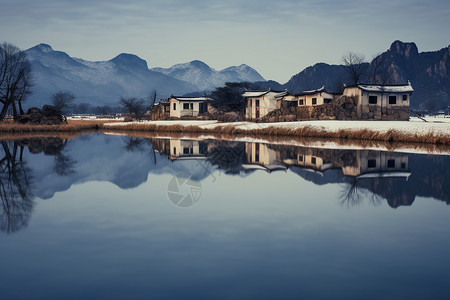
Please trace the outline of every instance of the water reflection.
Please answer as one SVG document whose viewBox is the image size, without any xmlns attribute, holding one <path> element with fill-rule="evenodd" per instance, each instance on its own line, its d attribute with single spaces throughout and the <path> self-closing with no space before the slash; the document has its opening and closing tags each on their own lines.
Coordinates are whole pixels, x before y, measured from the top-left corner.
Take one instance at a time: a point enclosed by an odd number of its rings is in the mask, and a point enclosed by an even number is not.
<svg viewBox="0 0 450 300">
<path fill-rule="evenodd" d="M 11 141 L 1 141 L 2 149 L 0 164 L 0 196 L 1 200 L 0 225 L 0 230 L 9 233 L 17 231 L 24 227 L 28 224 L 34 205 L 33 198 L 35 197 L 34 190 L 34 185 L 36 181 L 33 175 L 33 170 L 27 163 L 24 158 L 24 149 L 27 148 L 29 153 L 36 154 L 42 153 L 55 157 L 53 171 L 60 176 L 66 176 L 73 175 L 76 162 L 62 152 L 68 141 L 57 138 L 38 138 L 36 139 L 27 139 Z"/>
<path fill-rule="evenodd" d="M 332 149 L 264 143 L 210 140 L 129 137 L 98 134 L 80 137 L 72 140 L 57 138 L 37 138 L 2 142 L 0 185 L 1 208 L 0 217 L 0 230 L 6 232 L 15 232 L 28 224 L 34 205 L 33 199 L 37 197 L 44 199 L 52 198 L 55 192 L 67 190 L 74 184 L 97 180 L 112 182 L 123 189 L 136 187 L 148 180 L 149 174 L 168 174 L 175 175 L 181 172 L 191 174 L 193 180 L 201 181 L 209 177 L 216 182 L 218 173 L 242 177 L 244 181 L 257 172 L 285 172 L 299 177 L 299 185 L 303 181 L 308 181 L 318 185 L 339 184 L 342 192 L 335 197 L 345 206 L 357 205 L 367 200 L 376 206 L 385 201 L 393 208 L 412 204 L 417 196 L 430 197 L 450 203 L 449 194 L 450 179 L 448 167 L 450 160 L 449 156 L 431 156 L 384 151 Z"/>
<path fill-rule="evenodd" d="M 153 139 L 153 148 L 159 153 L 168 157 L 171 161 L 188 160 L 195 160 L 200 164 L 202 160 L 207 160 L 211 166 L 224 171 L 228 174 L 237 174 L 244 176 L 257 171 L 264 171 L 270 173 L 278 171 L 291 171 L 306 180 L 319 185 L 334 183 L 344 183 L 340 199 L 343 205 L 358 205 L 362 199 L 368 199 L 375 205 L 386 199 L 389 205 L 394 208 L 404 205 L 411 205 L 417 195 L 431 197 L 450 203 L 449 194 L 449 172 L 445 166 L 449 164 L 449 158 L 445 156 L 428 156 L 386 151 L 330 149 L 248 142 L 241 142 L 170 139 Z M 409 162 L 414 161 L 414 176 Z"/>
</svg>

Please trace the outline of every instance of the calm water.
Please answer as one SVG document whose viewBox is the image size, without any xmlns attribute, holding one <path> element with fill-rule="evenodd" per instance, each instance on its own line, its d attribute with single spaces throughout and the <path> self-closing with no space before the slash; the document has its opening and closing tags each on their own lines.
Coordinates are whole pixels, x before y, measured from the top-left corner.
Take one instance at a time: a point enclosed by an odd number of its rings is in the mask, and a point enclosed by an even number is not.
<svg viewBox="0 0 450 300">
<path fill-rule="evenodd" d="M 1 141 L 0 198 L 0 287 L 1 299 L 343 299 L 449 299 L 450 289 L 450 157 L 360 150 L 324 149 L 254 143 L 168 139 L 146 139 L 98 134 L 65 141 L 55 138 Z"/>
</svg>

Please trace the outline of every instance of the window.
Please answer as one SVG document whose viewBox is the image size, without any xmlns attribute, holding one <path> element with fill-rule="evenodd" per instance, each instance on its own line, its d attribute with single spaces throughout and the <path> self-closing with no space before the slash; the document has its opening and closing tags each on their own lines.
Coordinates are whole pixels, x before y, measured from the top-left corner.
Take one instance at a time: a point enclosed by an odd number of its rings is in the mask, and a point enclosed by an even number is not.
<svg viewBox="0 0 450 300">
<path fill-rule="evenodd" d="M 193 103 L 190 103 L 190 109 L 193 110 Z"/>
<path fill-rule="evenodd" d="M 396 98 L 398 97 L 394 96 L 389 96 L 389 104 L 396 104 Z"/>
<path fill-rule="evenodd" d="M 249 98 L 249 106 L 252 107 L 252 103 L 253 103 L 251 98 L 250 100 Z"/>
<path fill-rule="evenodd" d="M 173 103 L 173 110 L 176 110 L 176 103 Z"/>
<path fill-rule="evenodd" d="M 328 98 L 324 98 L 324 103 L 331 103 L 332 101 L 332 99 Z"/>
<path fill-rule="evenodd" d="M 402 99 L 403 101 L 407 101 L 408 99 L 408 95 L 402 95 Z"/>
<path fill-rule="evenodd" d="M 395 159 L 389 159 L 387 162 L 387 167 L 390 168 L 395 168 Z"/>
<path fill-rule="evenodd" d="M 316 105 L 317 103 L 317 98 L 312 98 L 312 105 Z"/>
<path fill-rule="evenodd" d="M 183 109 L 186 109 L 184 110 L 189 109 L 189 103 L 183 103 Z"/>
<path fill-rule="evenodd" d="M 183 154 L 190 154 L 190 148 L 186 147 L 183 147 Z"/>
<path fill-rule="evenodd" d="M 170 106 L 164 106 L 164 110 L 165 112 L 169 112 L 170 108 Z"/>
<path fill-rule="evenodd" d="M 374 159 L 369 159 L 368 162 L 368 168 L 375 168 L 376 166 L 376 160 Z"/>
<path fill-rule="evenodd" d="M 401 169 L 405 169 L 406 168 L 406 164 L 407 163 L 403 162 L 401 164 Z"/>
<path fill-rule="evenodd" d="M 312 157 L 311 159 L 311 163 L 314 164 L 316 164 L 316 157 Z"/>
<path fill-rule="evenodd" d="M 255 100 L 255 107 L 259 107 L 260 105 L 259 100 Z"/>
<path fill-rule="evenodd" d="M 369 104 L 377 104 L 377 96 L 369 96 Z"/>
<path fill-rule="evenodd" d="M 298 161 L 301 162 L 303 162 L 303 155 L 299 155 L 298 157 Z"/>
<path fill-rule="evenodd" d="M 176 149 L 176 147 L 174 147 L 173 150 L 173 154 L 176 155 L 177 154 Z"/>
<path fill-rule="evenodd" d="M 304 99 L 299 99 L 299 101 L 298 105 L 300 106 L 304 105 Z"/>
</svg>

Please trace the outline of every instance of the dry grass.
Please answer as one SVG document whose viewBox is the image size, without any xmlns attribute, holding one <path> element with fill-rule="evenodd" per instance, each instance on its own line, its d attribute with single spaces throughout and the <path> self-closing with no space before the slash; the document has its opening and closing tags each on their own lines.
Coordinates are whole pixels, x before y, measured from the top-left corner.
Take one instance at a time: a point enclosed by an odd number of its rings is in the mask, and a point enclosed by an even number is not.
<svg viewBox="0 0 450 300">
<path fill-rule="evenodd" d="M 27 125 L 17 124 L 11 121 L 4 121 L 0 123 L 0 135 L 33 134 L 33 135 L 47 133 L 82 133 L 86 131 L 112 131 L 128 133 L 135 132 L 176 133 L 185 136 L 189 134 L 208 134 L 216 136 L 243 136 L 271 138 L 276 137 L 334 139 L 332 140 L 355 141 L 370 141 L 388 143 L 419 143 L 450 146 L 450 137 L 436 134 L 432 132 L 425 134 L 408 134 L 392 129 L 384 133 L 367 129 L 357 130 L 341 130 L 333 132 L 317 129 L 310 126 L 306 126 L 294 129 L 290 128 L 270 127 L 266 128 L 249 130 L 236 128 L 234 125 L 222 126 L 207 129 L 196 126 L 168 125 L 146 124 L 133 123 L 125 125 L 113 125 L 105 126 L 104 123 L 114 123 L 114 121 L 106 120 L 69 120 L 69 124 L 59 125 Z"/>
<path fill-rule="evenodd" d="M 16 123 L 11 120 L 5 120 L 0 123 L 0 135 L 11 134 L 30 134 L 47 133 L 70 132 L 80 132 L 88 130 L 99 130 L 103 128 L 105 123 L 110 123 L 115 121 L 105 120 L 69 120 L 68 124 L 54 125 L 38 125 L 20 124 Z"/>
<path fill-rule="evenodd" d="M 332 132 L 318 129 L 308 126 L 293 129 L 289 128 L 271 127 L 266 128 L 249 130 L 236 128 L 232 125 L 226 126 L 217 126 L 213 128 L 206 129 L 195 126 L 167 125 L 145 124 L 131 124 L 123 126 L 108 126 L 104 128 L 105 130 L 128 131 L 142 131 L 165 132 L 179 132 L 184 134 L 191 133 L 223 134 L 232 135 L 255 136 L 275 136 L 298 137 L 307 137 L 348 140 L 363 140 L 394 143 L 392 142 L 403 143 L 421 143 L 441 145 L 450 145 L 450 137 L 436 134 L 432 132 L 423 135 L 403 133 L 399 131 L 391 129 L 386 132 L 379 132 L 366 129 L 356 130 L 348 130 L 342 129 L 336 132 Z"/>
</svg>

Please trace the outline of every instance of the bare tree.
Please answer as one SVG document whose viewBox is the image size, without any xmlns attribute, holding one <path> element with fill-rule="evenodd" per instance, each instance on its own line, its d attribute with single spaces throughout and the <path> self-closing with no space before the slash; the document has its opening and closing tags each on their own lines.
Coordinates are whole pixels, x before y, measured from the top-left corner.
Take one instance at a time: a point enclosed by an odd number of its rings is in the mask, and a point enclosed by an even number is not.
<svg viewBox="0 0 450 300">
<path fill-rule="evenodd" d="M 54 93 L 51 98 L 53 106 L 55 106 L 61 113 L 66 114 L 67 114 L 69 110 L 74 108 L 75 107 L 73 103 L 76 97 L 75 96 L 72 92 L 66 91 L 59 91 L 55 93 Z"/>
<path fill-rule="evenodd" d="M 368 63 L 364 62 L 365 58 L 364 55 L 351 52 L 350 52 L 342 57 L 342 59 L 343 63 L 347 69 L 350 82 L 350 84 L 355 85 L 356 85 L 362 81 L 365 77 L 367 71 Z"/>
<path fill-rule="evenodd" d="M 133 98 L 135 97 L 127 98 L 121 97 L 120 102 L 121 105 L 125 110 L 128 113 L 132 116 L 137 117 L 135 118 L 139 119 L 143 113 L 145 106 L 145 100 L 143 99 Z"/>
<path fill-rule="evenodd" d="M 149 96 L 149 107 L 148 111 L 151 113 L 154 107 L 157 97 L 157 92 L 156 90 L 152 90 L 152 91 Z"/>
<path fill-rule="evenodd" d="M 23 114 L 24 112 L 22 107 L 22 103 L 31 92 L 32 80 L 31 65 L 27 59 L 25 52 L 13 45 L 5 42 L 5 43 L 0 44 L 0 101 L 3 105 L 0 115 L 0 120 L 3 120 L 9 108 L 12 108 L 14 119 L 17 119 L 18 113 Z"/>
</svg>

